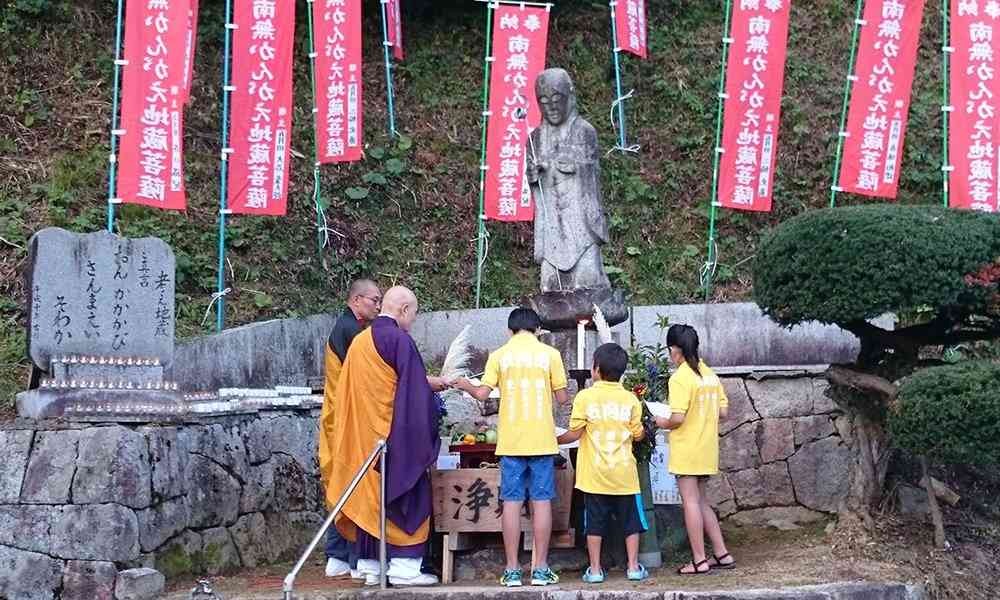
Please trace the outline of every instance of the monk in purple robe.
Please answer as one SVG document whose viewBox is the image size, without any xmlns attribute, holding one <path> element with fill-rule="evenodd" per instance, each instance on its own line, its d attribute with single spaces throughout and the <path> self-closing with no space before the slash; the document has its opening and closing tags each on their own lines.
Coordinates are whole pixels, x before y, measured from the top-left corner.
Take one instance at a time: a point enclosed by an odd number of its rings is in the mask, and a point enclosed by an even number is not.
<svg viewBox="0 0 1000 600">
<path fill-rule="evenodd" d="M 421 564 L 430 530 L 431 486 L 428 469 L 436 462 L 440 447 L 439 426 L 439 405 L 434 392 L 446 388 L 445 382 L 438 377 L 428 377 L 415 342 L 408 333 L 418 310 L 417 298 L 405 287 L 394 287 L 386 292 L 382 301 L 382 312 L 369 327 L 356 336 L 347 353 L 337 389 L 331 452 L 333 462 L 326 492 L 328 503 L 333 504 L 348 486 L 379 440 L 387 439 L 386 474 L 379 473 L 376 465 L 368 471 L 336 520 L 336 527 L 346 539 L 354 542 L 358 558 L 358 569 L 372 583 L 379 572 L 379 499 L 381 476 L 386 476 L 388 579 L 393 585 L 431 585 L 437 583 L 437 577 L 421 573 Z"/>
</svg>

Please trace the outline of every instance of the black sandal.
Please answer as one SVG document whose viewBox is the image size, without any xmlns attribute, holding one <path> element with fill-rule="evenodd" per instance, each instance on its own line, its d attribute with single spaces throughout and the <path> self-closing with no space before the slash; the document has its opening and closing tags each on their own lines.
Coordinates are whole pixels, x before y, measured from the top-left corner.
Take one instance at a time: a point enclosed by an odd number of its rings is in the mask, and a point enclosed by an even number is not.
<svg viewBox="0 0 1000 600">
<path fill-rule="evenodd" d="M 693 561 L 686 564 L 677 569 L 677 574 L 685 576 L 697 575 L 701 575 L 710 573 L 712 568 L 707 559 L 706 559 L 695 564 Z M 684 572 L 684 569 L 689 566 L 693 567 L 693 572 Z M 703 571 L 699 570 L 702 565 L 706 565 L 707 568 Z"/>
<path fill-rule="evenodd" d="M 724 563 L 721 561 L 727 558 L 732 558 L 731 554 L 727 553 L 721 556 L 714 555 L 715 564 L 710 564 L 710 568 L 714 569 L 727 570 L 734 569 L 736 566 L 736 561 L 734 560 L 729 563 Z"/>
</svg>

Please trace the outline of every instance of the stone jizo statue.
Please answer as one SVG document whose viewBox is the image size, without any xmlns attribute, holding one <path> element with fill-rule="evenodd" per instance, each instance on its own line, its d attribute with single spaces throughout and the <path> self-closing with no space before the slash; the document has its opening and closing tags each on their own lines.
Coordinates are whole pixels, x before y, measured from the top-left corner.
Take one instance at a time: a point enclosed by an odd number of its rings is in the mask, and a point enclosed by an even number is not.
<svg viewBox="0 0 1000 600">
<path fill-rule="evenodd" d="M 540 72 L 535 85 L 536 96 L 543 119 L 539 127 L 532 132 L 527 148 L 527 176 L 536 204 L 534 227 L 535 238 L 534 258 L 541 268 L 541 292 L 568 291 L 584 288 L 611 288 L 603 266 L 601 248 L 608 240 L 608 226 L 601 199 L 599 155 L 596 129 L 578 114 L 575 88 L 568 73 L 564 69 L 554 68 Z"/>
</svg>

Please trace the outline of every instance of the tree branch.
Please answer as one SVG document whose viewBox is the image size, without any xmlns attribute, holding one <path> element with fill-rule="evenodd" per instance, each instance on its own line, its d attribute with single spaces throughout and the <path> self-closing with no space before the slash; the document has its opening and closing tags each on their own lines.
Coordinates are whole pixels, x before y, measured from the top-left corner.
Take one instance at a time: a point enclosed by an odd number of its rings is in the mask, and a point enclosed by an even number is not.
<svg viewBox="0 0 1000 600">
<path fill-rule="evenodd" d="M 879 376 L 852 370 L 845 367 L 831 366 L 824 375 L 831 384 L 865 392 L 872 392 L 883 397 L 886 404 L 894 402 L 899 391 L 898 387 L 888 380 Z"/>
</svg>

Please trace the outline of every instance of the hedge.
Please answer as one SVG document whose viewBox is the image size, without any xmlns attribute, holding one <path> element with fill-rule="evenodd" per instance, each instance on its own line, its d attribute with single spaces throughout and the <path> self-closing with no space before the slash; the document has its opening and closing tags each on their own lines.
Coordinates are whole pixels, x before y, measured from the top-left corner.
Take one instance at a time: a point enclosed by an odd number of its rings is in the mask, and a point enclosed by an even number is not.
<svg viewBox="0 0 1000 600">
<path fill-rule="evenodd" d="M 811 320 L 841 324 L 870 319 L 886 313 L 927 307 L 942 308 L 954 307 L 984 312 L 997 293 L 997 280 L 973 283 L 965 279 L 1000 258 L 1000 220 L 997 216 L 927 205 L 917 206 L 878 204 L 812 211 L 792 218 L 765 235 L 755 261 L 753 295 L 764 312 L 783 325 L 791 325 Z"/>
<path fill-rule="evenodd" d="M 984 361 L 971 361 L 920 370 L 903 381 L 896 402 L 888 414 L 887 427 L 896 445 L 935 462 L 985 465 L 1000 463 L 1000 365 Z"/>
</svg>

